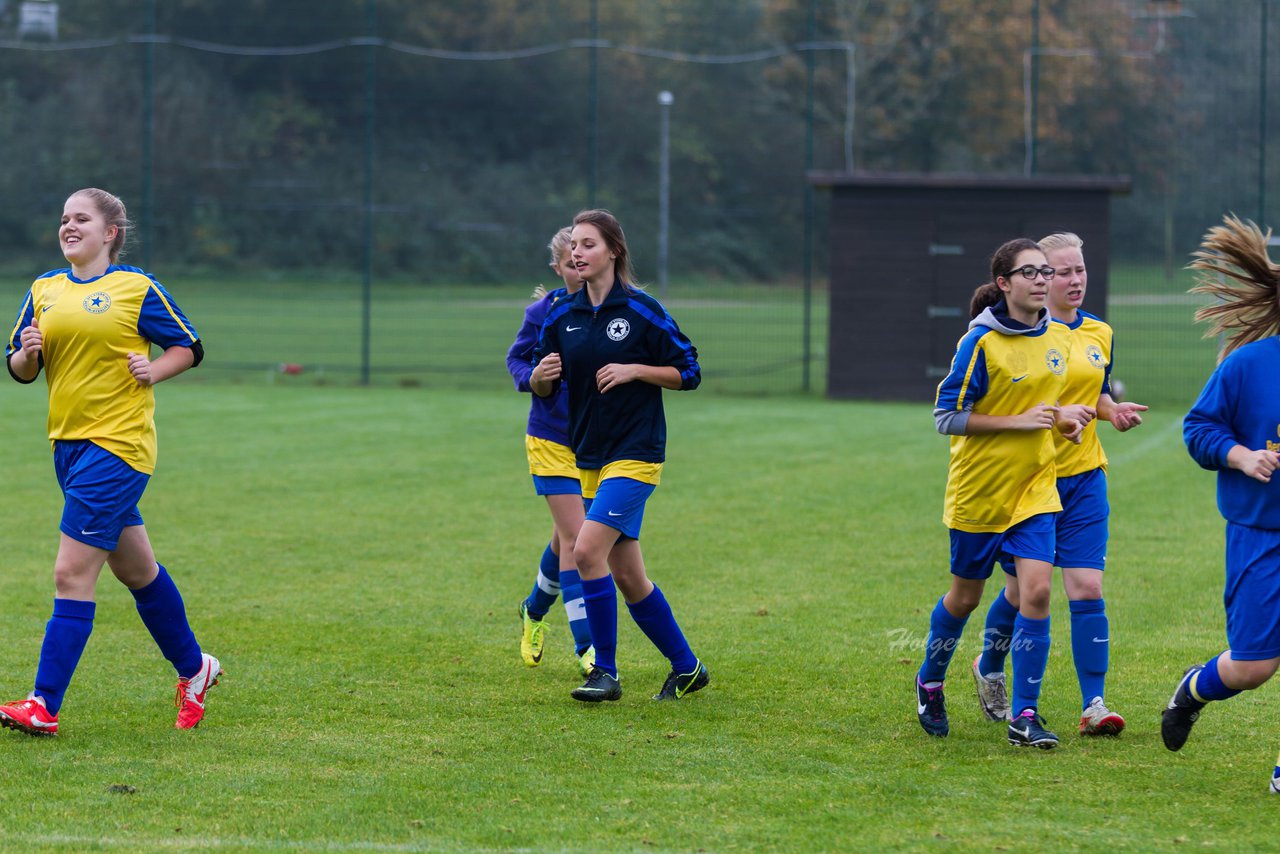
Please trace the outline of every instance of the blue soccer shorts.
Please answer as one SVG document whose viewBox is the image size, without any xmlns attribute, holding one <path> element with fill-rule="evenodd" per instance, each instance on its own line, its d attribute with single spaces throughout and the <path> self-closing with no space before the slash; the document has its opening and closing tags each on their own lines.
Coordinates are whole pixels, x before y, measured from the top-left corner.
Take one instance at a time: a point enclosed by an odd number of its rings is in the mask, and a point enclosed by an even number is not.
<svg viewBox="0 0 1280 854">
<path fill-rule="evenodd" d="M 639 539 L 646 501 L 656 489 L 655 485 L 623 477 L 612 477 L 600 481 L 585 518 L 618 530 L 623 536 L 633 539 Z"/>
<path fill-rule="evenodd" d="M 149 476 L 130 467 L 124 461 L 90 441 L 84 440 L 65 441 L 57 440 L 54 444 L 54 459 L 56 475 L 64 496 L 64 507 L 60 528 L 63 533 L 80 542 L 109 551 L 114 551 L 124 528 L 144 524 L 137 507 L 149 480 Z"/>
<path fill-rule="evenodd" d="M 1105 569 L 1105 564 L 1109 533 L 1108 525 L 1109 511 L 1106 474 L 1102 467 L 1091 471 L 1058 479 L 1057 485 L 1063 511 L 1057 515 L 1056 532 L 1056 567 Z"/>
<path fill-rule="evenodd" d="M 950 529 L 952 574 L 971 580 L 985 580 L 990 577 L 997 562 L 1001 562 L 1006 573 L 1015 575 L 1012 558 L 1017 557 L 1052 562 L 1054 555 L 1056 513 L 1046 513 L 1030 517 L 999 533 L 976 533 Z M 1011 558 L 1007 564 L 1003 564 L 1005 557 Z"/>
<path fill-rule="evenodd" d="M 1228 523 L 1226 529 L 1226 580 L 1224 590 L 1227 639 L 1234 660 L 1266 660 L 1280 656 L 1280 531 L 1250 527 Z"/>
</svg>

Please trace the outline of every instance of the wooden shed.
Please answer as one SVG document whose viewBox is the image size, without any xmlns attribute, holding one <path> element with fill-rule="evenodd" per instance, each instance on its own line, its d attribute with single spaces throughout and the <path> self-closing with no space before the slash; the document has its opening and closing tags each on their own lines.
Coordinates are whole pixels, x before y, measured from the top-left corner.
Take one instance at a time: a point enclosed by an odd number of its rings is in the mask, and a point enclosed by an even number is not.
<svg viewBox="0 0 1280 854">
<path fill-rule="evenodd" d="M 964 174 L 864 173 L 813 173 L 809 174 L 812 185 L 832 190 L 829 227 L 830 287 L 827 390 L 830 397 L 916 401 L 931 400 L 969 321 L 968 306 L 973 290 L 989 278 L 989 257 L 1000 244 L 1015 237 L 1040 238 L 1057 231 L 1071 231 L 1083 238 L 1090 286 L 1084 309 L 1105 317 L 1109 261 L 1110 195 L 1131 189 L 1127 176 L 1009 176 Z"/>
</svg>

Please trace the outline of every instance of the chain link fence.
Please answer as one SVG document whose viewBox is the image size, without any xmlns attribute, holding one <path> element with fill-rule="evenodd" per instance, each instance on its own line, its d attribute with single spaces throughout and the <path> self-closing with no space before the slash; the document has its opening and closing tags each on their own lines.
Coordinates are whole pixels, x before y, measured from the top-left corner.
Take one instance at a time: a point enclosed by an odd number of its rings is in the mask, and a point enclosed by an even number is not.
<svg viewBox="0 0 1280 854">
<path fill-rule="evenodd" d="M 102 186 L 123 196 L 137 225 L 129 258 L 167 283 L 199 327 L 210 352 L 201 377 L 284 382 L 382 382 L 499 387 L 507 382 L 502 360 L 534 285 L 552 282 L 544 244 L 578 209 L 608 206 L 624 223 L 641 278 L 670 308 L 702 352 L 706 388 L 737 393 L 822 391 L 826 364 L 826 199 L 804 180 L 810 169 L 1130 175 L 1134 192 L 1114 200 L 1111 305 L 1098 307 L 1118 329 L 1118 374 L 1136 400 L 1185 401 L 1212 367 L 1215 350 L 1192 326 L 1184 263 L 1202 233 L 1228 210 L 1265 222 L 1274 209 L 1277 61 L 1268 55 L 1280 15 L 1273 0 L 1014 2 L 995 10 L 976 2 L 731 2 L 727 0 L 434 4 L 384 0 L 64 3 L 0 2 L 0 139 L 11 167 L 1 175 L 0 262 L 15 309 L 31 277 L 61 263 L 54 233 L 63 198 L 79 186 Z"/>
</svg>

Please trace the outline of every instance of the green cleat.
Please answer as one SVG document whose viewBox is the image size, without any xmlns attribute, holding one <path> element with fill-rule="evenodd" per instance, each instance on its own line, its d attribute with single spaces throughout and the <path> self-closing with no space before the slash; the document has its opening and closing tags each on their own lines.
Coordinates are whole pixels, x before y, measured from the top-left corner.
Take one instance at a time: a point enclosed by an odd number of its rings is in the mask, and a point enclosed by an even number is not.
<svg viewBox="0 0 1280 854">
<path fill-rule="evenodd" d="M 519 607 L 519 615 L 522 623 L 521 656 L 525 664 L 531 667 L 538 667 L 542 660 L 545 638 L 545 627 L 542 620 L 533 618 L 528 612 L 526 603 L 522 602 Z"/>
<path fill-rule="evenodd" d="M 688 694 L 706 687 L 709 682 L 709 672 L 699 659 L 693 671 L 685 674 L 678 674 L 673 671 L 669 674 L 661 689 L 652 699 L 661 701 L 666 700 L 677 700 Z"/>
<path fill-rule="evenodd" d="M 595 653 L 594 646 L 590 645 L 582 653 L 576 656 L 579 670 L 582 676 L 587 676 L 593 668 L 595 663 Z"/>
</svg>

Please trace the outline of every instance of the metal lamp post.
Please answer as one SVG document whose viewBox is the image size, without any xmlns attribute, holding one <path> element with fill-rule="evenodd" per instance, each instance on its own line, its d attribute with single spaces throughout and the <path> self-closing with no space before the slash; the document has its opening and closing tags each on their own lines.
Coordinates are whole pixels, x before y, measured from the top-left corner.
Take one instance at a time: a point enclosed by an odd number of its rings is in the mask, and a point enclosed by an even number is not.
<svg viewBox="0 0 1280 854">
<path fill-rule="evenodd" d="M 670 192 L 669 179 L 670 164 L 669 135 L 669 114 L 674 98 L 672 92 L 663 90 L 658 95 L 658 103 L 660 107 L 660 142 L 659 199 L 658 258 L 658 278 L 660 299 L 665 300 L 667 283 L 668 263 L 669 196 Z"/>
</svg>

